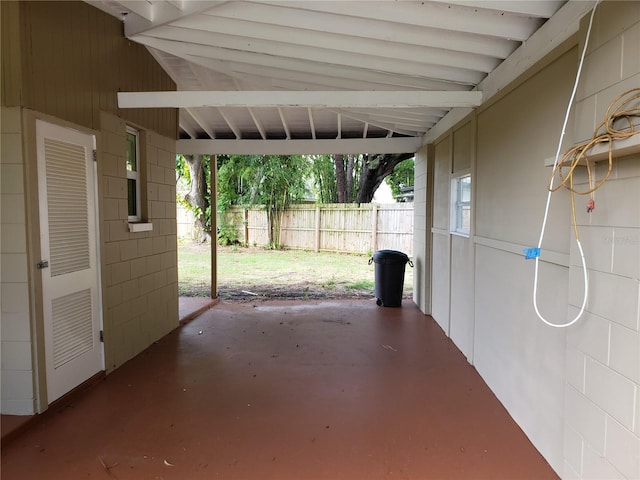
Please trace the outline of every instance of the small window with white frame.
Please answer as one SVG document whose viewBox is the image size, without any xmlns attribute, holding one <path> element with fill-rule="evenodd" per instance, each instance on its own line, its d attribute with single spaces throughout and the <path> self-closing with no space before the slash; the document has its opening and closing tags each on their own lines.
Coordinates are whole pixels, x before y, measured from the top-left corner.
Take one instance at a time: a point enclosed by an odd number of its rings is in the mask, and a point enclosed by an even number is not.
<svg viewBox="0 0 640 480">
<path fill-rule="evenodd" d="M 451 232 L 460 235 L 469 236 L 471 228 L 471 174 L 465 174 L 452 178 L 451 187 L 452 198 L 451 207 Z"/>
<path fill-rule="evenodd" d="M 127 127 L 126 132 L 126 140 L 127 145 L 126 156 L 127 188 L 128 210 L 128 222 L 137 222 L 141 221 L 141 203 L 140 186 L 141 182 L 140 175 L 140 159 L 139 136 L 139 132 L 131 127 Z"/>
</svg>

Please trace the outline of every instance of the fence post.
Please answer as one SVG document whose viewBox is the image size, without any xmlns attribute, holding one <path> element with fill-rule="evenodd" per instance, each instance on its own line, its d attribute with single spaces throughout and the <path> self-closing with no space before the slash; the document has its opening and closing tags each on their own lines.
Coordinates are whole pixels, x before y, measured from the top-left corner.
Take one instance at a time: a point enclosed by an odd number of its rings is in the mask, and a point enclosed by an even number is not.
<svg viewBox="0 0 640 480">
<path fill-rule="evenodd" d="M 315 252 L 319 252 L 320 250 L 320 228 L 321 224 L 320 217 L 321 214 L 319 206 L 316 206 L 315 213 Z"/>
<path fill-rule="evenodd" d="M 244 237 L 244 242 L 247 247 L 249 246 L 249 238 L 248 217 L 248 209 L 244 207 L 243 212 L 243 217 Z"/>
<path fill-rule="evenodd" d="M 372 204 L 371 225 L 371 253 L 375 252 L 377 247 L 377 241 L 378 213 L 378 204 Z"/>
</svg>

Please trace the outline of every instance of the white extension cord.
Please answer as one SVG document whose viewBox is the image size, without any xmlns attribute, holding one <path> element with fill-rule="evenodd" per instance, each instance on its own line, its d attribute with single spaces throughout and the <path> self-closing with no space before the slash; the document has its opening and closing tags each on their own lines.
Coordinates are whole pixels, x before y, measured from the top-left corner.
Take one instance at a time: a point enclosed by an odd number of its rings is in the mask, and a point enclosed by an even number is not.
<svg viewBox="0 0 640 480">
<path fill-rule="evenodd" d="M 587 301 L 589 287 L 589 283 L 585 257 L 581 243 L 576 235 L 576 242 L 580 255 L 583 271 L 584 291 L 582 303 L 581 307 L 577 315 L 569 322 L 562 324 L 556 324 L 549 321 L 540 313 L 538 306 L 537 296 L 539 272 L 539 262 L 540 258 L 539 254 L 544 238 L 551 198 L 554 178 L 552 178 L 549 187 L 541 230 L 535 258 L 535 267 L 533 291 L 533 302 L 535 311 L 540 320 L 549 326 L 557 328 L 563 328 L 571 326 L 581 317 L 585 310 Z M 554 172 L 559 160 L 562 145 L 571 110 L 574 102 L 590 37 L 592 25 L 596 9 L 601 0 L 597 0 L 592 10 L 585 41 L 578 68 L 574 85 L 567 109 L 557 149 L 553 166 Z"/>
</svg>

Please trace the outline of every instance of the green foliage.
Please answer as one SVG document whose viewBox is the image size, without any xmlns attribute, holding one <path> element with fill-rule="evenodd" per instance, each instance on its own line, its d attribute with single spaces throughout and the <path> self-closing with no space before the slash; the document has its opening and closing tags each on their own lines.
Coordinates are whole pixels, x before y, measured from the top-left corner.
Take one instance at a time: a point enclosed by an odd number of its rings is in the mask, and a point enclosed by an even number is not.
<svg viewBox="0 0 640 480">
<path fill-rule="evenodd" d="M 242 205 L 246 207 L 258 205 L 265 205 L 269 226 L 269 240 L 272 247 L 279 248 L 279 229 L 281 216 L 286 207 L 291 204 L 302 200 L 306 193 L 306 178 L 310 165 L 309 160 L 304 156 L 268 155 L 254 155 L 250 156 L 232 155 L 218 158 L 218 211 L 223 217 L 232 205 Z"/>
<path fill-rule="evenodd" d="M 318 203 L 325 204 L 337 202 L 337 194 L 335 168 L 332 158 L 328 155 L 315 155 L 310 157 L 314 183 L 314 191 Z"/>
<path fill-rule="evenodd" d="M 402 193 L 401 187 L 414 186 L 414 159 L 412 158 L 403 161 L 396 166 L 392 174 L 386 178 L 386 182 L 390 187 L 394 197 Z"/>
<path fill-rule="evenodd" d="M 217 238 L 220 245 L 228 246 L 229 245 L 235 245 L 238 241 L 237 229 L 235 225 L 228 223 L 224 223 L 218 227 Z"/>
</svg>

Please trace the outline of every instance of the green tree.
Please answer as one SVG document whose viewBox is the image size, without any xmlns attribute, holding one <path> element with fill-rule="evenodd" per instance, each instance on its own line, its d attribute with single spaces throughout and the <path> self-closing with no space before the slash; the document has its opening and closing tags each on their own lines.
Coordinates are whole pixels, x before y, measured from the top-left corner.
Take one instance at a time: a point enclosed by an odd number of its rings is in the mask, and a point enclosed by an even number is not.
<svg viewBox="0 0 640 480">
<path fill-rule="evenodd" d="M 391 174 L 386 178 L 386 182 L 390 187 L 394 197 L 402 194 L 402 187 L 409 187 L 414 185 L 414 159 L 412 158 L 400 162 L 395 168 L 392 174 Z"/>
<path fill-rule="evenodd" d="M 246 206 L 263 205 L 267 213 L 269 245 L 274 248 L 280 248 L 280 227 L 282 216 L 286 207 L 291 204 L 302 200 L 307 192 L 305 179 L 310 169 L 310 163 L 307 157 L 299 156 L 275 155 L 261 155 L 243 156 L 234 155 L 219 158 L 218 183 L 218 199 L 219 211 L 222 215 L 234 204 Z"/>
<path fill-rule="evenodd" d="M 315 155 L 308 157 L 311 163 L 314 186 L 314 191 L 318 203 L 324 204 L 337 202 L 337 191 L 335 169 L 334 163 L 330 155 Z"/>
<path fill-rule="evenodd" d="M 414 153 L 403 153 L 399 154 L 353 155 L 337 155 L 312 157 L 314 179 L 318 198 L 321 203 L 370 203 L 375 192 L 384 179 L 394 175 L 396 168 L 400 168 L 397 174 L 398 182 L 408 184 L 413 184 L 413 161 L 404 163 L 407 160 L 413 158 Z M 391 183 L 395 182 L 392 178 Z"/>
</svg>

